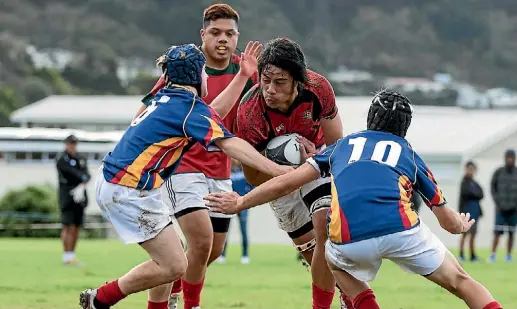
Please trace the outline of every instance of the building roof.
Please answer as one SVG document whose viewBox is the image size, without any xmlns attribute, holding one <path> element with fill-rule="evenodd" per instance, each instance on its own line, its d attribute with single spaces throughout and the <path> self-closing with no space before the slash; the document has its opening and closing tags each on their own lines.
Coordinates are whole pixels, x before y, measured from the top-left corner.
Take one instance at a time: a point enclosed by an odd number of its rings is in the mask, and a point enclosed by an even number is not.
<svg viewBox="0 0 517 309">
<path fill-rule="evenodd" d="M 94 95 L 90 96 L 68 95 L 53 95 L 17 110 L 10 115 L 11 122 L 18 123 L 60 124 L 78 123 L 85 124 L 129 124 L 141 104 L 141 100 L 143 96 L 130 96 Z"/>
<path fill-rule="evenodd" d="M 73 134 L 77 137 L 80 142 L 89 142 L 112 143 L 118 142 L 124 133 L 124 131 L 94 132 L 90 132 L 81 130 L 69 129 L 47 128 L 34 128 L 0 127 L 0 140 L 23 140 L 30 141 L 37 140 L 56 141 L 63 142 L 66 137 Z"/>
<path fill-rule="evenodd" d="M 474 110 L 455 107 L 421 106 L 416 105 L 414 109 L 414 116 L 407 138 L 418 152 L 422 154 L 448 156 L 462 156 L 471 155 L 482 150 L 513 133 L 517 132 L 517 111 L 509 110 Z M 72 123 L 95 124 L 128 124 L 135 114 L 140 104 L 141 96 L 51 96 L 16 111 L 10 116 L 13 122 L 24 123 L 28 122 L 44 124 L 68 124 Z M 337 102 L 342 120 L 345 134 L 350 133 L 364 129 L 371 97 L 338 97 Z"/>
<path fill-rule="evenodd" d="M 436 155 L 456 157 L 462 157 L 472 155 L 505 138 L 510 134 L 517 132 L 517 111 L 509 110 L 475 110 L 456 107 L 420 106 L 416 105 L 411 125 L 407 134 L 407 138 L 415 150 L 423 155 Z M 345 134 L 365 129 L 368 109 L 371 101 L 371 97 L 338 97 L 337 102 Z"/>
<path fill-rule="evenodd" d="M 124 131 L 88 132 L 80 130 L 45 128 L 16 128 L 6 127 L 0 129 L 0 151 L 5 152 L 59 152 L 63 150 L 63 142 L 66 137 L 73 134 L 79 139 L 79 151 L 84 152 L 105 153 L 112 150 L 114 145 L 118 142 L 124 133 Z"/>
</svg>

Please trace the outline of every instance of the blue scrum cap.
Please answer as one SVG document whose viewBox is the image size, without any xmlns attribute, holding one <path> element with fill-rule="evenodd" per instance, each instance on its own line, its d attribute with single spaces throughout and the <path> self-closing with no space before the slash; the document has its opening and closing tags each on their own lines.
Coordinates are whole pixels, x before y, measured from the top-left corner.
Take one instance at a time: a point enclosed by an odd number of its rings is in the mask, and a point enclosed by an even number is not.
<svg viewBox="0 0 517 309">
<path fill-rule="evenodd" d="M 164 55 L 165 57 L 164 73 L 168 83 L 193 86 L 201 85 L 202 81 L 202 71 L 206 61 L 205 56 L 199 48 L 193 44 L 185 44 L 177 46 L 171 46 Z"/>
</svg>

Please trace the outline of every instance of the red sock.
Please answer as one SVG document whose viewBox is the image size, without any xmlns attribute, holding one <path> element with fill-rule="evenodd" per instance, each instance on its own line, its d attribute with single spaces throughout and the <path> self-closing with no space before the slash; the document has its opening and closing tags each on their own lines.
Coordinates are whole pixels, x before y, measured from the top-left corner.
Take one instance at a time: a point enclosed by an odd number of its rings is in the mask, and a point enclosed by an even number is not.
<svg viewBox="0 0 517 309">
<path fill-rule="evenodd" d="M 353 301 L 354 305 L 356 309 L 380 309 L 380 307 L 376 301 L 375 296 L 372 290 L 368 289 L 357 295 Z"/>
<path fill-rule="evenodd" d="M 97 295 L 96 297 L 99 302 L 108 306 L 112 306 L 127 296 L 122 293 L 118 284 L 118 280 L 115 280 L 104 285 L 97 289 Z"/>
<path fill-rule="evenodd" d="M 496 301 L 494 301 L 486 305 L 483 309 L 503 309 L 501 305 Z"/>
<path fill-rule="evenodd" d="M 313 283 L 312 286 L 313 309 L 330 309 L 333 299 L 335 291 L 335 289 L 330 290 L 332 291 L 327 291 L 320 288 Z"/>
<path fill-rule="evenodd" d="M 168 309 L 168 301 L 162 302 L 154 302 L 148 301 L 148 309 Z"/>
<path fill-rule="evenodd" d="M 198 283 L 193 284 L 187 282 L 182 279 L 181 280 L 181 285 L 183 289 L 184 309 L 190 309 L 194 307 L 200 306 L 200 298 L 202 289 L 204 284 L 204 280 Z"/>
<path fill-rule="evenodd" d="M 348 309 L 354 309 L 353 303 L 351 299 L 346 295 L 342 293 L 341 293 L 340 297 L 341 299 L 344 303 Z"/>
<path fill-rule="evenodd" d="M 177 279 L 177 280 L 173 282 L 173 283 L 171 291 L 171 295 L 175 294 L 179 294 L 182 290 L 182 286 L 181 284 L 182 280 L 181 279 Z"/>
</svg>

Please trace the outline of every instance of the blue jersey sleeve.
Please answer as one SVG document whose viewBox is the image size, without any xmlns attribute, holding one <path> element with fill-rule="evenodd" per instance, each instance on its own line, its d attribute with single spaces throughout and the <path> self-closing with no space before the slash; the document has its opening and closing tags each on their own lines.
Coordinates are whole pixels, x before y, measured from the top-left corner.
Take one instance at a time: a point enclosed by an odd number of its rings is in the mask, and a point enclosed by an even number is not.
<svg viewBox="0 0 517 309">
<path fill-rule="evenodd" d="M 226 129 L 217 113 L 204 103 L 200 101 L 196 101 L 195 105 L 190 114 L 188 115 L 184 125 L 184 130 L 189 138 L 199 143 L 208 151 L 220 151 L 220 149 L 213 143 L 219 139 L 230 138 L 234 136 Z"/>
<path fill-rule="evenodd" d="M 319 153 L 313 157 L 308 159 L 307 162 L 313 166 L 320 173 L 321 177 L 329 177 L 331 172 L 331 157 L 340 141 L 340 139 L 333 144 L 323 150 Z"/>
<path fill-rule="evenodd" d="M 439 207 L 445 205 L 446 201 L 431 171 L 425 162 L 415 153 L 416 179 L 414 187 L 422 197 L 426 205 L 430 208 L 437 206 Z"/>
</svg>

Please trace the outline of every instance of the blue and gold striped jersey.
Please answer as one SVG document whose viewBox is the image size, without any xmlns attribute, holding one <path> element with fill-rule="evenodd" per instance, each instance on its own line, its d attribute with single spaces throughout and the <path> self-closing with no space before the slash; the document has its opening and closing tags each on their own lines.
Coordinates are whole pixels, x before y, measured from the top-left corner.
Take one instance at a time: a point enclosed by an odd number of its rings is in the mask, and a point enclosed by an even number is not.
<svg viewBox="0 0 517 309">
<path fill-rule="evenodd" d="M 425 163 L 411 147 L 407 140 L 393 134 L 379 131 L 367 130 L 352 134 L 338 141 L 319 154 L 308 160 L 324 177 L 332 177 L 332 202 L 329 217 L 328 233 L 330 241 L 340 244 L 353 242 L 399 232 L 418 226 L 419 218 L 416 212 L 411 209 L 411 194 L 420 194 L 427 205 L 431 207 L 444 205 L 446 202 L 431 172 Z"/>
<path fill-rule="evenodd" d="M 189 91 L 181 88 L 165 88 L 159 91 L 143 113 L 135 118 L 112 152 L 108 153 L 103 160 L 104 164 L 103 172 L 106 180 L 112 183 L 136 189 L 147 190 L 159 188 L 162 184 L 174 171 L 180 162 L 183 155 L 196 141 L 209 151 L 215 151 L 220 150 L 213 144 L 217 139 L 233 137 L 223 125 L 218 115 L 196 95 Z"/>
</svg>

